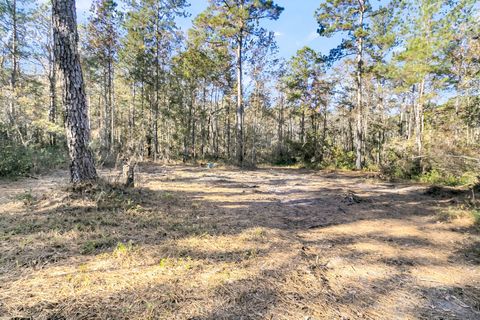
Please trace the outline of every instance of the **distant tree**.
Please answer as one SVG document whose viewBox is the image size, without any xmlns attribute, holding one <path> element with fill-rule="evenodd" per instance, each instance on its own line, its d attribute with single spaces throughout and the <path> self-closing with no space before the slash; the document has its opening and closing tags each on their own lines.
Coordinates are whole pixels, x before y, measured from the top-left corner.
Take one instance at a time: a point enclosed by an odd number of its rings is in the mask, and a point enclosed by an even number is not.
<svg viewBox="0 0 480 320">
<path fill-rule="evenodd" d="M 6 49 L 8 58 L 3 65 L 8 65 L 8 82 L 9 86 L 8 91 L 8 110 L 7 112 L 9 121 L 10 131 L 13 131 L 12 137 L 25 144 L 26 142 L 23 136 L 26 134 L 17 118 L 17 113 L 19 113 L 17 101 L 19 97 L 18 87 L 21 79 L 20 61 L 26 54 L 26 26 L 28 19 L 27 1 L 23 0 L 0 0 L 0 27 L 5 32 L 3 40 L 7 42 Z"/>
<path fill-rule="evenodd" d="M 328 112 L 327 103 L 332 87 L 331 83 L 326 79 L 325 68 L 325 58 L 309 47 L 305 47 L 297 51 L 296 55 L 292 57 L 287 66 L 287 71 L 283 79 L 285 86 L 285 90 L 287 101 L 294 107 L 295 112 L 299 113 L 299 140 L 302 152 L 301 156 L 306 161 L 310 161 L 323 160 L 325 146 L 326 142 L 327 122 L 327 116 Z M 322 126 L 322 133 L 318 132 Z M 309 122 L 311 125 L 307 128 Z"/>
<path fill-rule="evenodd" d="M 142 83 L 150 108 L 149 125 L 145 132 L 147 143 L 148 155 L 157 160 L 160 153 L 160 140 L 159 125 L 162 115 L 168 113 L 167 94 L 169 83 L 168 79 L 171 59 L 181 39 L 176 21 L 176 17 L 186 17 L 185 9 L 189 4 L 184 0 L 144 0 L 134 1 L 127 1 L 129 10 L 126 15 L 125 26 L 127 33 L 125 37 L 121 54 L 124 63 L 129 65 L 129 77 Z M 169 142 L 164 141 L 165 150 L 169 148 Z"/>
<path fill-rule="evenodd" d="M 365 52 L 368 58 L 365 67 L 365 75 L 370 78 L 370 90 L 373 90 L 370 94 L 377 102 L 370 106 L 370 130 L 372 149 L 377 148 L 375 160 L 376 165 L 380 165 L 384 146 L 386 139 L 386 134 L 389 130 L 390 123 L 387 121 L 387 117 L 389 104 L 389 95 L 391 96 L 396 86 L 392 85 L 392 70 L 395 68 L 391 62 L 392 51 L 400 44 L 400 26 L 402 10 L 402 5 L 395 1 L 391 1 L 386 7 L 380 8 L 372 18 L 369 27 L 369 35 Z M 401 117 L 399 134 L 402 134 L 403 130 L 404 109 L 400 108 Z"/>
<path fill-rule="evenodd" d="M 356 161 L 356 168 L 361 169 L 363 165 L 363 159 L 364 135 L 363 128 L 364 106 L 362 87 L 364 68 L 364 58 L 365 40 L 368 34 L 367 29 L 367 20 L 374 12 L 369 0 L 327 0 L 320 5 L 315 14 L 319 24 L 318 33 L 322 36 L 329 37 L 337 33 L 347 33 L 347 37 L 343 39 L 341 44 L 330 52 L 330 60 L 337 60 L 343 57 L 354 54 L 356 62 L 355 75 L 356 94 L 355 117 L 356 118 L 354 135 L 355 137 Z"/>
<path fill-rule="evenodd" d="M 451 31 L 451 22 L 443 12 L 450 10 L 451 3 L 435 0 L 423 0 L 415 1 L 409 0 L 405 1 L 406 9 L 417 14 L 405 16 L 402 22 L 404 33 L 404 49 L 395 55 L 394 59 L 397 64 L 394 76 L 399 80 L 405 90 L 409 90 L 412 95 L 412 118 L 417 156 L 420 162 L 423 149 L 424 114 L 425 106 L 432 97 L 430 93 L 435 82 L 441 84 L 446 65 L 443 54 L 448 43 L 449 35 Z"/>
<path fill-rule="evenodd" d="M 52 0 L 52 11 L 55 60 L 60 70 L 63 74 L 63 101 L 65 108 L 65 122 L 67 134 L 67 142 L 71 161 L 70 164 L 70 178 L 72 183 L 79 183 L 91 181 L 97 179 L 97 174 L 95 169 L 93 156 L 89 147 L 90 137 L 90 126 L 89 122 L 85 89 L 82 70 L 78 50 L 78 39 L 76 15 L 75 0 Z"/>
<path fill-rule="evenodd" d="M 53 34 L 51 10 L 51 2 L 45 2 L 34 9 L 32 15 L 32 21 L 30 21 L 28 31 L 28 37 L 31 42 L 30 47 L 30 56 L 38 63 L 42 66 L 43 72 L 48 82 L 48 101 L 49 107 L 47 113 L 48 123 L 44 123 L 44 128 L 48 133 L 49 144 L 53 146 L 57 145 L 57 135 L 63 131 L 60 121 L 59 113 L 57 109 L 57 70 L 55 63 L 53 48 Z"/>
<path fill-rule="evenodd" d="M 303 146 L 305 144 L 306 134 L 305 122 L 306 112 L 315 108 L 313 97 L 315 81 L 322 69 L 322 58 L 312 49 L 308 47 L 305 47 L 297 51 L 296 55 L 291 59 L 286 79 L 288 91 L 287 96 L 290 102 L 298 105 L 301 116 L 300 127 L 300 141 Z"/>
<path fill-rule="evenodd" d="M 215 43 L 226 43 L 234 50 L 236 58 L 235 62 L 237 78 L 237 100 L 236 123 L 236 158 L 239 165 L 243 165 L 244 155 L 244 135 L 243 131 L 244 111 L 243 65 L 246 52 L 255 46 L 270 45 L 273 34 L 268 32 L 260 26 L 260 21 L 266 19 L 277 20 L 284 9 L 277 5 L 271 0 L 210 0 L 210 6 L 194 20 L 194 25 L 201 34 L 208 42 Z"/>
<path fill-rule="evenodd" d="M 103 96 L 103 114 L 104 118 L 103 125 L 103 135 L 102 144 L 107 154 L 114 147 L 115 141 L 115 115 L 114 84 L 115 62 L 117 58 L 117 53 L 119 45 L 119 33 L 118 29 L 120 21 L 116 2 L 112 0 L 94 0 L 91 9 L 92 15 L 87 26 L 87 53 L 91 63 L 95 65 L 94 69 L 97 74 L 95 79 L 101 83 Z"/>
</svg>

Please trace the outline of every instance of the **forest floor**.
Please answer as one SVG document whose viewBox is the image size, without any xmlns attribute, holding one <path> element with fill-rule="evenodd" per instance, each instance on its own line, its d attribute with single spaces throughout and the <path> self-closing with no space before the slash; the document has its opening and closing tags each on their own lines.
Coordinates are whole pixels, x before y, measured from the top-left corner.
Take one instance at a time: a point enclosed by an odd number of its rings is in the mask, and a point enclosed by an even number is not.
<svg viewBox="0 0 480 320">
<path fill-rule="evenodd" d="M 342 319 L 480 319 L 480 234 L 468 215 L 446 221 L 445 216 L 460 209 L 461 195 L 420 185 L 385 183 L 361 173 L 315 171 L 292 169 L 266 168 L 251 171 L 223 168 L 208 169 L 197 167 L 143 164 L 138 169 L 136 188 L 127 190 L 102 185 L 74 193 L 68 189 L 64 170 L 32 180 L 0 181 L 0 318 L 27 317 L 34 319 Z M 101 171 L 103 178 L 114 180 L 117 172 Z"/>
</svg>

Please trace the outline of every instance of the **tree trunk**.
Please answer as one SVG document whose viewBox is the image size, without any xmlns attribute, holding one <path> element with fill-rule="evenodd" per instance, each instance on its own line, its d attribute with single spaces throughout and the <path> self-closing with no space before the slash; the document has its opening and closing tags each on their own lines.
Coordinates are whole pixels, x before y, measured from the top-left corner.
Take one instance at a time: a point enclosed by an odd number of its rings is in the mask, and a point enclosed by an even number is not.
<svg viewBox="0 0 480 320">
<path fill-rule="evenodd" d="M 115 113 L 114 100 L 114 88 L 113 79 L 114 75 L 113 64 L 113 59 L 112 54 L 113 53 L 109 52 L 109 58 L 107 70 L 108 93 L 108 101 L 110 116 L 109 118 L 110 122 L 109 124 L 110 128 L 110 139 L 109 143 L 110 147 L 110 151 L 115 148 L 115 133 L 114 128 L 115 124 L 114 117 Z M 111 49 L 108 50 L 111 51 Z"/>
<path fill-rule="evenodd" d="M 324 158 L 324 151 L 327 150 L 326 145 L 327 137 L 328 119 L 328 106 L 329 105 L 325 104 L 324 111 L 323 123 L 322 138 L 322 148 L 320 161 L 323 162 Z"/>
<path fill-rule="evenodd" d="M 49 46 L 49 74 L 48 78 L 49 82 L 49 110 L 48 117 L 50 122 L 54 124 L 56 123 L 57 112 L 56 89 L 56 70 L 54 52 L 53 38 L 50 38 L 50 41 L 52 41 Z M 56 133 L 50 133 L 49 136 L 50 141 L 49 141 L 52 146 L 56 145 Z M 53 36 L 53 34 L 50 35 Z"/>
<path fill-rule="evenodd" d="M 10 99 L 10 111 L 9 109 L 10 117 L 10 122 L 12 126 L 16 125 L 15 121 L 16 113 L 16 86 L 18 67 L 18 36 L 17 19 L 17 15 L 16 0 L 13 0 L 11 9 L 12 21 L 12 46 L 11 50 L 12 56 L 12 67 L 10 83 L 11 96 Z"/>
<path fill-rule="evenodd" d="M 300 140 L 302 147 L 305 145 L 305 109 L 303 106 L 302 109 L 300 123 L 300 130 L 301 128 L 300 136 Z"/>
<path fill-rule="evenodd" d="M 226 147 L 227 159 L 230 160 L 231 158 L 231 127 L 230 108 L 230 101 L 227 101 L 226 104 Z"/>
<path fill-rule="evenodd" d="M 425 80 L 423 79 L 420 85 L 419 92 L 419 97 L 416 105 L 415 112 L 415 138 L 418 156 L 422 156 L 422 145 L 423 123 L 423 98 L 425 87 Z"/>
<path fill-rule="evenodd" d="M 279 99 L 279 104 L 280 108 L 278 112 L 278 126 L 277 130 L 278 140 L 277 152 L 277 156 L 279 160 L 283 160 L 284 138 L 284 121 L 285 123 L 284 116 L 284 98 L 283 94 L 282 94 Z"/>
<path fill-rule="evenodd" d="M 63 74 L 64 84 L 64 90 L 63 101 L 65 108 L 65 119 L 67 142 L 71 160 L 70 167 L 70 178 L 71 182 L 76 183 L 91 181 L 97 178 L 92 152 L 89 148 L 90 136 L 90 130 L 85 90 L 82 71 L 78 51 L 78 39 L 75 4 L 75 0 L 52 0 L 52 14 L 54 33 L 54 44 L 55 60 L 59 68 Z"/>
<path fill-rule="evenodd" d="M 241 166 L 243 163 L 244 152 L 243 135 L 243 115 L 244 111 L 243 100 L 243 83 L 242 53 L 243 39 L 240 34 L 237 45 L 237 59 L 236 63 L 237 67 L 237 103 L 236 126 L 236 139 L 237 137 L 236 146 L 236 150 L 237 164 Z"/>
<path fill-rule="evenodd" d="M 124 161 L 122 170 L 122 174 L 123 182 L 124 186 L 128 188 L 130 187 L 134 187 L 136 161 L 131 158 L 124 159 Z"/>
<path fill-rule="evenodd" d="M 356 110 L 355 114 L 356 122 L 355 120 L 356 127 L 354 132 L 355 134 L 354 141 L 355 139 L 356 159 L 356 167 L 358 170 L 362 169 L 363 164 L 362 147 L 362 138 L 363 136 L 362 129 L 363 109 L 362 92 L 363 50 L 363 36 L 359 36 L 357 40 L 356 77 Z M 360 5 L 360 11 L 359 24 L 361 29 L 363 30 L 364 10 L 365 10 L 363 1 L 359 1 Z"/>
<path fill-rule="evenodd" d="M 160 33 L 160 10 L 158 7 L 157 9 L 155 25 L 156 30 L 155 35 L 156 46 L 155 57 L 156 68 L 155 77 L 155 105 L 154 116 L 153 129 L 154 151 L 154 161 L 157 161 L 159 151 L 158 130 L 158 122 L 160 98 L 159 93 L 160 95 Z"/>
<path fill-rule="evenodd" d="M 102 68 L 103 74 L 102 73 L 103 78 L 103 82 L 101 92 L 102 90 L 103 102 L 103 115 L 104 113 L 103 122 L 103 129 L 104 135 L 102 143 L 105 153 L 105 157 L 109 155 L 111 150 L 110 145 L 111 138 L 110 125 L 110 110 L 108 90 L 108 73 L 107 68 Z"/>
</svg>

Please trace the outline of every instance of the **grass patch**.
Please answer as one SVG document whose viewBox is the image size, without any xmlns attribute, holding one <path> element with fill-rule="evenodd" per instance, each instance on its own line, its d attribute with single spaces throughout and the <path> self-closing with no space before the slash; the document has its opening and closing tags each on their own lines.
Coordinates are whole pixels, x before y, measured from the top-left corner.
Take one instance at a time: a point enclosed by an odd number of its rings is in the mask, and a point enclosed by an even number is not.
<svg viewBox="0 0 480 320">
<path fill-rule="evenodd" d="M 339 311 L 354 318 L 361 311 L 367 318 L 394 317 L 398 310 L 390 307 L 393 300 L 383 301 L 384 290 L 395 290 L 407 280 L 398 276 L 397 261 L 414 261 L 402 265 L 406 272 L 415 271 L 423 278 L 446 288 L 452 283 L 472 283 L 472 273 L 466 273 L 463 261 L 478 262 L 478 239 L 467 220 L 458 221 L 459 228 L 437 223 L 428 216 L 428 221 L 416 218 L 421 211 L 435 212 L 436 203 L 419 194 L 424 187 L 415 187 L 412 192 L 401 192 L 383 184 L 374 186 L 380 195 L 399 205 L 394 210 L 380 201 L 363 201 L 361 211 L 341 204 L 346 186 L 366 183 L 361 174 L 323 175 L 290 170 L 259 170 L 250 176 L 236 170 L 224 170 L 220 178 L 234 186 L 259 185 L 266 192 L 240 194 L 233 188 L 226 188 L 224 182 L 217 184 L 195 178 L 213 177 L 196 168 L 175 168 L 176 183 L 172 184 L 155 174 L 144 187 L 139 183 L 136 188 L 125 190 L 119 186 L 103 183 L 74 191 L 62 189 L 38 198 L 34 206 L 25 208 L 19 201 L 0 208 L 0 245 L 5 249 L 0 258 L 2 314 L 47 319 L 113 318 L 118 319 L 197 319 L 235 319 L 250 315 L 260 318 L 335 318 Z M 303 195 L 321 200 L 323 205 L 301 204 L 296 208 L 282 204 L 282 200 L 303 199 Z M 463 216 L 473 205 L 463 207 L 440 213 L 445 220 Z M 409 285 L 405 303 L 415 303 L 415 297 L 426 293 Z M 458 248 L 458 261 L 440 267 L 436 259 L 449 259 Z M 380 309 L 370 312 L 370 302 L 382 295 Z M 433 194 L 459 189 L 465 194 L 464 188 L 442 187 Z M 365 190 L 357 191 L 361 200 L 370 200 Z M 247 205 L 237 207 L 224 205 L 236 200 Z M 404 243 L 401 257 L 397 257 L 397 243 Z M 28 190 L 32 184 L 30 180 L 28 185 L 15 186 L 16 190 Z M 469 304 L 469 296 L 455 294 L 464 303 Z M 475 220 L 480 220 L 480 212 L 474 211 Z M 277 181 L 286 181 L 277 191 Z M 422 317 L 412 310 L 411 318 Z M 372 234 L 378 234 L 378 240 L 371 241 Z M 337 212 L 340 205 L 348 214 Z M 473 245 L 463 251 L 465 242 Z M 151 173 L 165 172 L 163 167 Z M 310 228 L 321 223 L 323 228 Z M 434 298 L 435 291 L 426 298 Z M 356 301 L 352 309 L 349 301 Z M 374 283 L 376 287 L 363 284 Z"/>
<path fill-rule="evenodd" d="M 175 195 L 172 193 L 167 192 L 163 192 L 160 197 L 161 197 L 161 200 L 168 201 L 174 200 L 175 199 Z"/>
<path fill-rule="evenodd" d="M 23 193 L 16 196 L 15 199 L 16 200 L 22 202 L 26 206 L 30 206 L 34 204 L 37 200 L 37 199 L 33 194 L 31 189 L 27 190 Z"/>
<path fill-rule="evenodd" d="M 457 207 L 450 207 L 443 209 L 438 213 L 438 217 L 440 221 L 452 221 L 456 219 L 472 219 L 474 227 L 480 228 L 480 210 L 478 209 L 467 208 L 463 206 Z"/>
<path fill-rule="evenodd" d="M 480 209 L 476 209 L 471 211 L 474 219 L 474 223 L 477 228 L 480 228 Z"/>
<path fill-rule="evenodd" d="M 115 244 L 115 240 L 111 238 L 107 237 L 103 238 L 90 240 L 87 241 L 82 244 L 80 252 L 85 255 L 94 253 L 98 250 L 106 249 L 111 247 Z"/>
</svg>

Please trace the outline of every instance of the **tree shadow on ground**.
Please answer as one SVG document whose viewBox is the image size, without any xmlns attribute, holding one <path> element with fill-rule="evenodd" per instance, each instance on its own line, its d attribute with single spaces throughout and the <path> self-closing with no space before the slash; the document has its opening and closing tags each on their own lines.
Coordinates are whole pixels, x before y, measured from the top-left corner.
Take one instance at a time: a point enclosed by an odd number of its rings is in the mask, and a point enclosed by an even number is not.
<svg viewBox="0 0 480 320">
<path fill-rule="evenodd" d="M 129 190 L 101 189 L 89 194 L 65 194 L 57 199 L 46 198 L 27 206 L 16 206 L 7 214 L 0 215 L 1 245 L 6 248 L 0 262 L 1 286 L 11 293 L 15 286 L 27 293 L 31 285 L 21 282 L 26 278 L 52 279 L 49 270 L 73 264 L 76 268 L 57 277 L 47 289 L 55 287 L 62 278 L 81 276 L 81 281 L 89 281 L 93 289 L 57 298 L 53 296 L 23 305 L 2 294 L 7 302 L 0 306 L 0 313 L 11 315 L 13 310 L 31 316 L 50 318 L 118 318 L 211 319 L 326 318 L 366 318 L 387 319 L 391 316 L 474 319 L 480 311 L 474 299 L 480 292 L 469 287 L 467 281 L 459 286 L 432 281 L 429 287 L 418 283 L 418 276 L 411 275 L 419 268 L 446 270 L 459 266 L 459 270 L 479 261 L 465 254 L 478 248 L 478 242 L 448 246 L 428 237 L 436 230 L 431 218 L 437 210 L 436 202 L 417 188 L 392 192 L 384 187 L 369 187 L 353 197 L 347 191 L 361 184 L 357 176 L 329 174 L 328 182 L 303 189 L 299 187 L 313 172 L 288 169 L 269 174 L 270 170 L 257 170 L 258 175 L 246 182 L 228 171 L 207 171 L 196 168 L 180 168 L 187 176 L 173 176 L 175 169 L 157 169 L 149 167 L 141 181 L 145 186 Z M 119 260 L 122 244 L 132 243 L 132 261 Z M 111 264 L 83 271 L 81 267 L 103 259 Z M 284 173 L 297 176 L 278 179 Z M 431 252 L 439 252 L 439 258 L 432 257 Z M 445 292 L 452 297 L 445 301 Z M 32 295 L 23 297 L 27 302 Z"/>
</svg>

